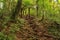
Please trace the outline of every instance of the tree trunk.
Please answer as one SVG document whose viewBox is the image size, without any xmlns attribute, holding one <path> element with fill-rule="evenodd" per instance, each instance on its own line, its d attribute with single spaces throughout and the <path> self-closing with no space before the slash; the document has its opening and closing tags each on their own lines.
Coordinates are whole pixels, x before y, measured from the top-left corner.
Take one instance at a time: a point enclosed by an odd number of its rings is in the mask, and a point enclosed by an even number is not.
<svg viewBox="0 0 60 40">
<path fill-rule="evenodd" d="M 20 13 L 19 12 L 21 9 L 22 0 L 18 0 L 17 4 L 14 10 L 12 10 L 12 14 L 11 19 L 15 20 L 16 16 Z"/>
<path fill-rule="evenodd" d="M 23 8 L 21 8 L 21 12 L 20 16 L 22 19 L 23 12 Z"/>
<path fill-rule="evenodd" d="M 36 6 L 37 4 L 36 8 L 37 16 L 38 18 L 38 1 L 40 0 L 36 0 Z"/>
<path fill-rule="evenodd" d="M 43 11 L 42 9 L 43 13 L 41 21 L 43 21 L 45 16 L 44 4 L 44 0 L 43 1 Z"/>
<path fill-rule="evenodd" d="M 28 15 L 30 19 L 30 6 L 28 9 Z"/>
</svg>

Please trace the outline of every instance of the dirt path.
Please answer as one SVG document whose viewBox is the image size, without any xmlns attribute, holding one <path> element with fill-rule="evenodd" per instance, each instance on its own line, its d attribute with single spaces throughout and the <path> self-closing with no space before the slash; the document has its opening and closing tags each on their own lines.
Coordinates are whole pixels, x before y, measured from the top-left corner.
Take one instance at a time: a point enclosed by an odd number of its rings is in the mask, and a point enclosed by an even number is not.
<svg viewBox="0 0 60 40">
<path fill-rule="evenodd" d="M 33 17 L 32 16 L 29 20 L 27 17 L 25 25 L 23 26 L 25 27 L 21 27 L 23 28 L 19 31 L 21 32 L 17 32 L 18 35 L 17 36 L 18 40 L 58 40 L 56 39 L 51 35 L 50 36 L 47 30 L 46 25 L 47 25 L 49 24 L 45 24 L 42 22 L 39 23 L 38 20 L 37 20 Z"/>
</svg>

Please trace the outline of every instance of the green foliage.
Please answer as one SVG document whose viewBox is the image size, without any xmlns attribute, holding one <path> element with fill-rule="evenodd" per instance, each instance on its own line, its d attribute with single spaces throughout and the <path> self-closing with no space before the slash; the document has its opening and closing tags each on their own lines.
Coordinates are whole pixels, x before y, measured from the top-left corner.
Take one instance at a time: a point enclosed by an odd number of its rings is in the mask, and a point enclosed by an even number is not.
<svg viewBox="0 0 60 40">
<path fill-rule="evenodd" d="M 14 35 L 8 34 L 10 35 L 6 35 L 2 32 L 0 32 L 0 40 L 14 40 Z"/>
<path fill-rule="evenodd" d="M 60 37 L 60 27 L 58 26 L 49 26 L 48 28 L 48 32 L 55 36 Z"/>
<path fill-rule="evenodd" d="M 19 19 L 18 18 L 17 23 L 15 23 L 11 24 L 10 31 L 11 33 L 15 33 L 15 32 L 20 30 L 22 26 L 23 28 L 25 21 L 24 19 Z"/>
</svg>

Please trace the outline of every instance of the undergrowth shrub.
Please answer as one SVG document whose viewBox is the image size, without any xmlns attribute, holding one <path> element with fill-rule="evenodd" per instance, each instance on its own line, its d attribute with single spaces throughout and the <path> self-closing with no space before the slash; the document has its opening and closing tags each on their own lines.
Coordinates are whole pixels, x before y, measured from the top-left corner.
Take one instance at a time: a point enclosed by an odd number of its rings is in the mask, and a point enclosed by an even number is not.
<svg viewBox="0 0 60 40">
<path fill-rule="evenodd" d="M 2 32 L 0 32 L 0 40 L 15 40 L 15 36 L 12 34 L 7 35 Z"/>
</svg>

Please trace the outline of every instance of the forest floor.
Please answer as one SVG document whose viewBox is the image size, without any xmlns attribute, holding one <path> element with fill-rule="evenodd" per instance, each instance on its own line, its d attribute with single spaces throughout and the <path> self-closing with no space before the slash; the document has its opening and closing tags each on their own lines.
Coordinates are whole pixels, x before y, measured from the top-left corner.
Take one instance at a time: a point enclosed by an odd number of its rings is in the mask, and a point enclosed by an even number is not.
<svg viewBox="0 0 60 40">
<path fill-rule="evenodd" d="M 30 18 L 26 18 L 25 17 L 26 21 L 24 25 L 24 27 L 22 27 L 21 31 L 17 32 L 16 33 L 17 40 L 59 40 L 60 38 L 55 36 L 48 32 L 48 27 L 51 26 L 57 26 L 57 23 L 56 22 L 52 22 L 46 19 L 47 20 L 38 20 L 32 16 Z M 60 26 L 60 25 L 59 24 L 59 26 Z"/>
<path fill-rule="evenodd" d="M 42 20 L 38 20 L 38 18 L 36 18 L 33 16 L 29 17 L 31 18 L 25 18 L 25 22 L 23 26 L 24 27 L 22 27 L 17 31 L 14 32 L 15 36 L 15 40 L 59 40 L 60 38 L 60 37 L 56 36 L 55 36 L 50 32 L 48 32 L 48 27 L 53 27 L 53 26 L 57 27 L 55 28 L 60 27 L 60 24 L 58 24 L 55 22 L 50 21 L 46 19 L 41 21 Z M 5 30 L 5 34 L 8 34 L 6 35 L 10 34 L 10 30 L 11 30 L 10 26 L 13 24 L 16 24 L 14 23 L 8 22 L 8 25 L 6 26 L 9 26 L 4 29 Z M 1 31 L 1 27 L 0 29 Z M 15 28 L 14 30 L 16 30 Z M 19 25 L 20 25 L 20 24 L 19 23 Z M 14 28 L 14 27 L 13 26 L 13 28 Z"/>
</svg>

